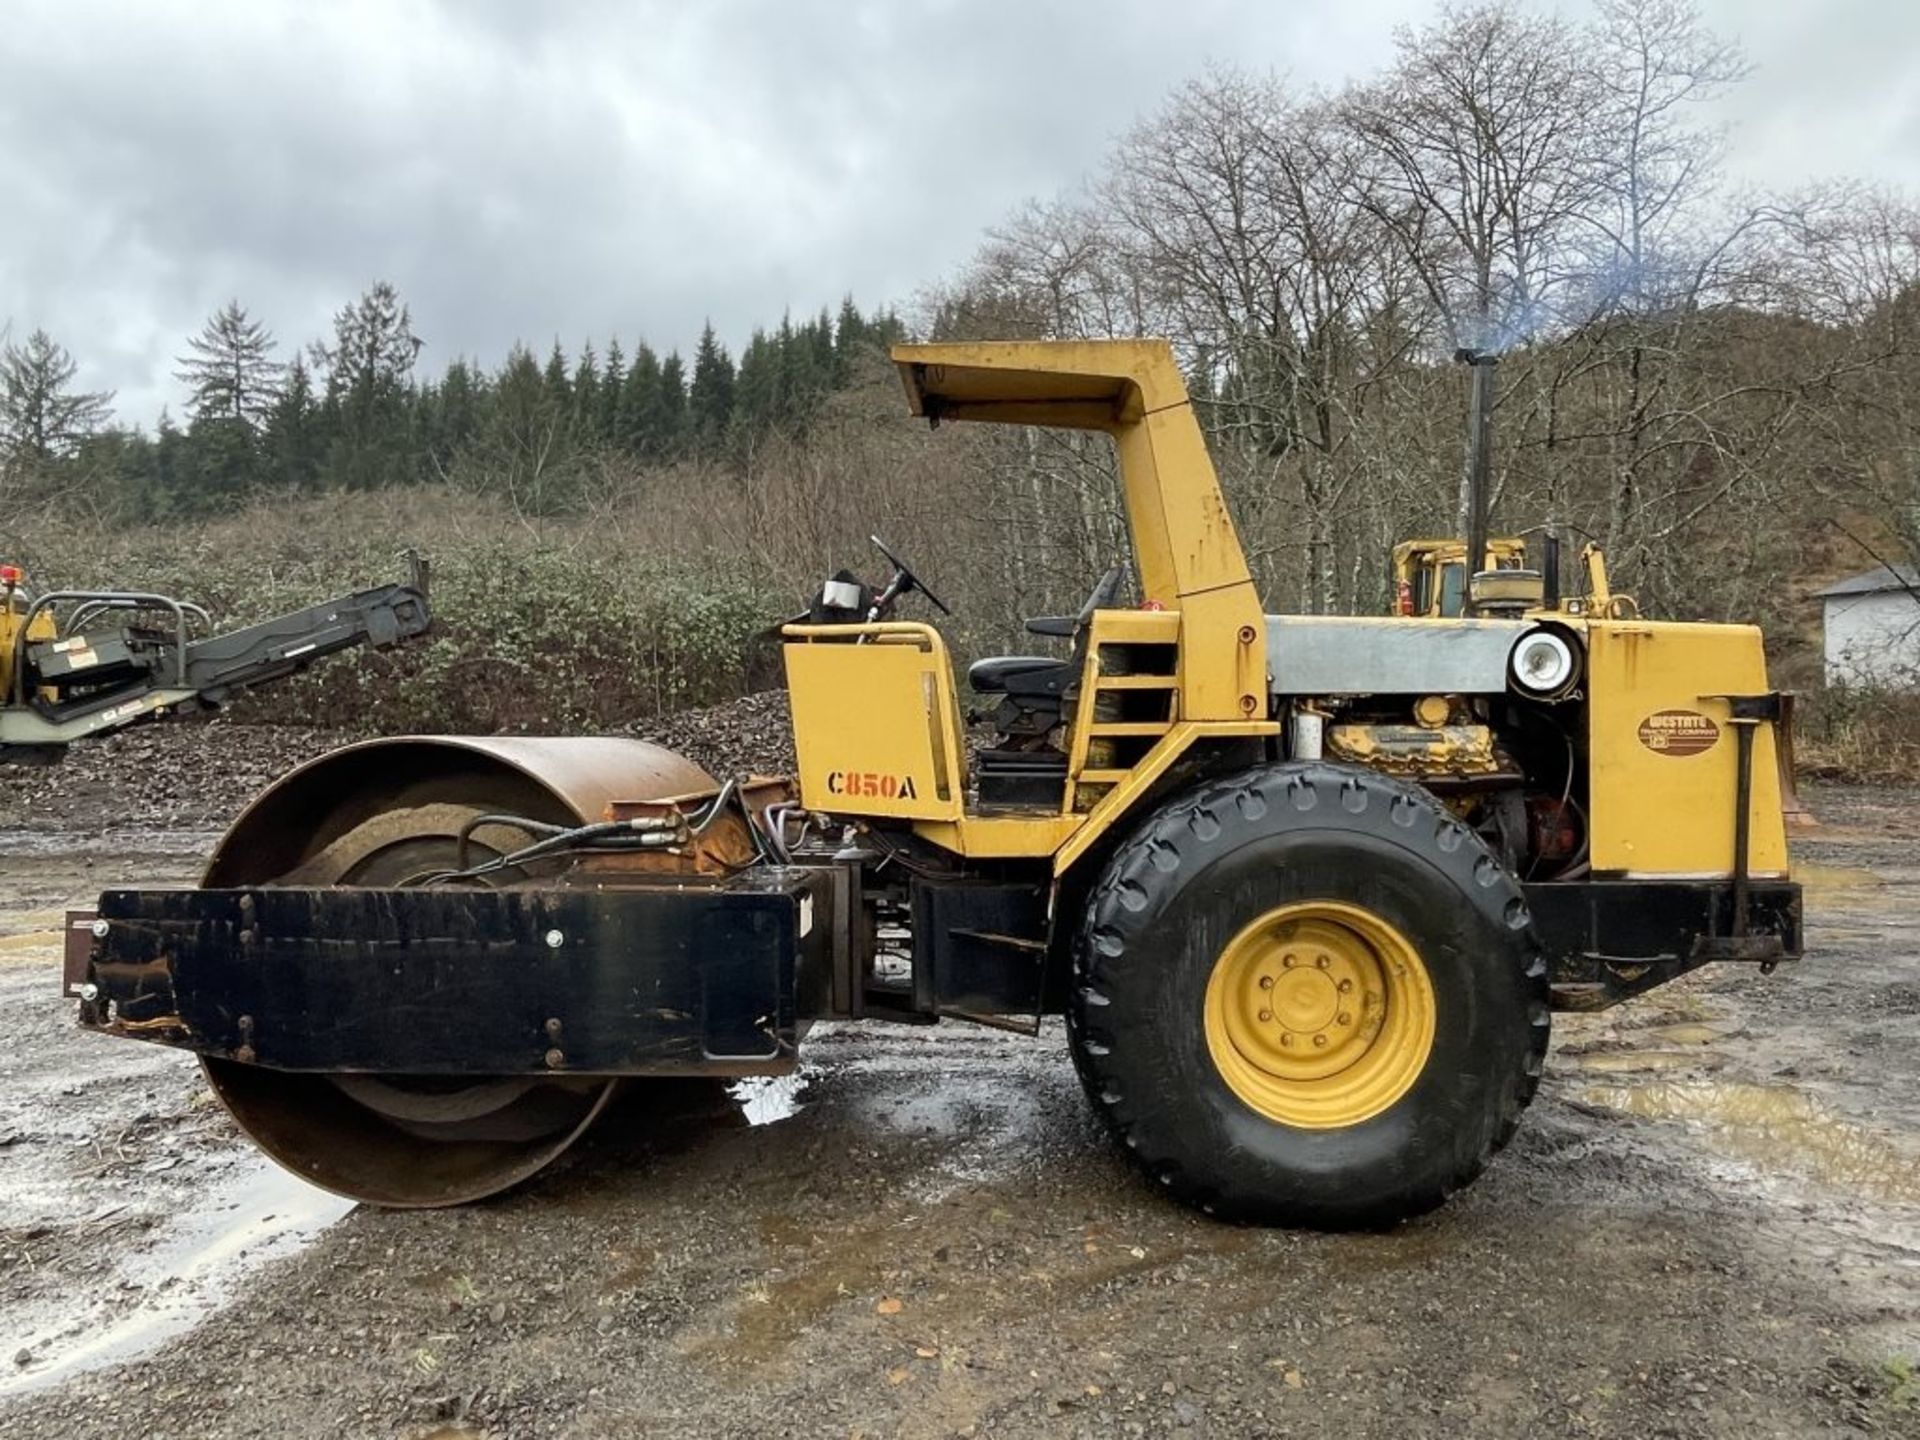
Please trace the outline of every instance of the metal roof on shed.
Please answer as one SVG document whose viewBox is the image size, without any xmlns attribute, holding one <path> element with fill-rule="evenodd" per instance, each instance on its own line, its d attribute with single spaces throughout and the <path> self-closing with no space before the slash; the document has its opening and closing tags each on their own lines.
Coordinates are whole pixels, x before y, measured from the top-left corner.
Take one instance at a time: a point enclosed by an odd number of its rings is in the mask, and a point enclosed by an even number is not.
<svg viewBox="0 0 1920 1440">
<path fill-rule="evenodd" d="M 1882 566 L 1839 581 L 1817 592 L 1815 598 L 1830 598 L 1920 589 L 1920 571 L 1908 566 Z"/>
</svg>

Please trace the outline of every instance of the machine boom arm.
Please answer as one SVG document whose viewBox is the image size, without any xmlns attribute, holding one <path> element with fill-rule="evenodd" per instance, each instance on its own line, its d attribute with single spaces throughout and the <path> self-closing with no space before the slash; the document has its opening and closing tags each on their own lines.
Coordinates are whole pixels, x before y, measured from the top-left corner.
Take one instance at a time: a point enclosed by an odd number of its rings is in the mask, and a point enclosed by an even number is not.
<svg viewBox="0 0 1920 1440">
<path fill-rule="evenodd" d="M 0 697 L 0 763 L 53 761 L 73 741 L 106 733 L 168 709 L 215 707 L 237 690 L 289 676 L 319 658 L 361 645 L 390 646 L 425 633 L 431 622 L 422 573 L 411 582 L 366 589 L 221 634 L 188 639 L 188 619 L 205 613 L 167 597 L 127 592 L 58 592 L 37 598 L 17 631 L 7 694 Z M 62 638 L 32 640 L 34 617 L 62 605 L 72 606 L 74 617 L 97 619 L 115 611 L 171 614 L 171 624 L 163 628 L 101 627 L 94 623 Z"/>
</svg>

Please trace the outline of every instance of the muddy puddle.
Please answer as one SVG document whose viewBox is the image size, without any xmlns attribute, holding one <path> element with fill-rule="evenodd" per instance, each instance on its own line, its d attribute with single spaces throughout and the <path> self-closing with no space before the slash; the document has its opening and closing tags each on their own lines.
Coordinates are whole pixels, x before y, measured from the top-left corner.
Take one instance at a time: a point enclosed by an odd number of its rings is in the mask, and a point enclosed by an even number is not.
<svg viewBox="0 0 1920 1440">
<path fill-rule="evenodd" d="M 134 879 L 155 884 L 190 884 L 210 837 L 204 831 L 73 834 L 0 833 L 0 1007 L 8 1015 L 13 1043 L 0 1062 L 0 1398 L 42 1390 L 88 1372 L 138 1359 L 188 1331 L 240 1295 L 262 1265 L 297 1252 L 351 1208 L 238 1145 L 218 1108 L 207 1103 L 190 1059 L 159 1047 L 135 1046 L 81 1033 L 58 990 L 65 907 L 87 904 L 102 885 Z"/>
<path fill-rule="evenodd" d="M 1787 1173 L 1829 1188 L 1899 1203 L 1920 1205 L 1920 1152 L 1839 1116 L 1803 1091 L 1789 1086 L 1710 1080 L 1653 1080 L 1630 1084 L 1588 1084 L 1573 1091 L 1582 1102 L 1642 1119 L 1686 1122 L 1718 1154 L 1750 1164 L 1762 1172 Z"/>
<path fill-rule="evenodd" d="M 82 1320 L 58 1310 L 31 1330 L 0 1335 L 11 1369 L 0 1375 L 0 1397 L 28 1393 L 94 1369 L 138 1359 L 185 1332 L 228 1301 L 260 1266 L 298 1251 L 352 1208 L 352 1203 L 315 1188 L 268 1162 L 254 1162 L 202 1210 L 178 1217 L 155 1237 L 144 1235 L 121 1252 L 107 1286 L 117 1298 L 105 1313 Z M 29 1315 L 8 1317 L 12 1325 L 33 1318 Z"/>
<path fill-rule="evenodd" d="M 1568 1058 L 1581 1071 L 1596 1073 L 1627 1074 L 1654 1071 L 1717 1069 L 1727 1064 L 1727 1057 L 1721 1054 L 1655 1049 L 1595 1053 Z"/>
</svg>

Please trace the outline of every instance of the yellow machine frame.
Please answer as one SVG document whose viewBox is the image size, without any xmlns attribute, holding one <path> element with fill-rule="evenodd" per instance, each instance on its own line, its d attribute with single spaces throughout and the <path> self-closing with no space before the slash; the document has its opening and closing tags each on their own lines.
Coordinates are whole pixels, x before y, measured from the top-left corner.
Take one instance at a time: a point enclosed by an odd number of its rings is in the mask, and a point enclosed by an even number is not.
<svg viewBox="0 0 1920 1440">
<path fill-rule="evenodd" d="M 1266 619 L 1171 349 L 1164 340 L 903 345 L 893 350 L 913 413 L 931 420 L 984 420 L 1103 432 L 1114 437 L 1144 608 L 1093 613 L 1076 705 L 1067 719 L 1067 781 L 1060 804 L 1023 811 L 969 812 L 965 732 L 949 652 L 939 632 L 925 623 L 795 624 L 783 628 L 802 804 L 822 812 L 909 820 L 920 837 L 969 859 L 1051 858 L 1055 875 L 1066 872 L 1196 744 L 1280 735 L 1281 721 L 1270 713 Z M 1678 875 L 1725 874 L 1732 863 L 1732 733 L 1728 696 L 1766 689 L 1764 653 L 1753 628 L 1643 622 L 1608 587 L 1603 558 L 1590 546 L 1582 556 L 1592 591 L 1581 605 L 1530 614 L 1576 633 L 1588 650 L 1592 868 L 1599 873 Z M 1756 876 L 1787 871 L 1775 734 L 1766 725 L 1755 735 L 1749 865 Z M 1134 702 L 1125 721 L 1101 722 L 1100 698 L 1130 691 L 1164 696 L 1164 706 Z M 1524 541 L 1490 540 L 1494 561 L 1524 552 Z M 1167 657 L 1155 667 L 1114 662 L 1143 650 Z M 1460 543 L 1431 541 L 1396 547 L 1396 566 L 1420 547 Z M 1663 727 L 1693 727 L 1676 747 Z"/>
<path fill-rule="evenodd" d="M 789 626 L 783 631 L 804 805 L 816 809 L 908 818 L 925 838 L 970 858 L 1053 856 L 1056 872 L 1064 871 L 1192 745 L 1209 739 L 1275 735 L 1279 726 L 1267 718 L 1266 632 L 1263 610 L 1171 349 L 1164 340 L 903 345 L 893 348 L 913 414 L 933 420 L 986 420 L 1102 432 L 1115 440 L 1144 610 L 1100 610 L 1093 617 L 1079 704 L 1072 718 L 1066 800 L 1056 812 L 979 815 L 965 812 L 965 753 L 950 660 L 942 637 L 925 625 Z M 1102 726 L 1094 721 L 1097 694 L 1124 689 L 1151 689 L 1168 697 L 1163 719 Z M 1101 669 L 1106 646 L 1166 645 L 1178 659 L 1167 674 L 1110 676 Z M 1097 741 L 1121 738 L 1152 743 L 1124 768 L 1100 765 Z M 846 697 L 859 696 L 860 725 L 846 724 Z M 848 806 L 847 784 L 858 786 L 857 806 Z"/>
</svg>

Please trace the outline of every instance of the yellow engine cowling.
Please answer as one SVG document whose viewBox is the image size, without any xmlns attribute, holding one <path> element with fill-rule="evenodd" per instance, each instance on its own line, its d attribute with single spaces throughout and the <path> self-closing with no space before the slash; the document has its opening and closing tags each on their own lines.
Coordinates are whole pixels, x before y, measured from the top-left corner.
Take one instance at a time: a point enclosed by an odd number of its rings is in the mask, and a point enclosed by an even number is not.
<svg viewBox="0 0 1920 1440">
<path fill-rule="evenodd" d="M 1733 872 L 1739 748 L 1729 696 L 1763 696 L 1769 691 L 1761 632 L 1753 626 L 1596 619 L 1587 625 L 1592 868 L 1596 873 L 1664 877 L 1721 877 Z M 1774 725 L 1754 725 L 1750 799 L 1749 872 L 1757 877 L 1787 875 L 1788 859 Z"/>
</svg>

